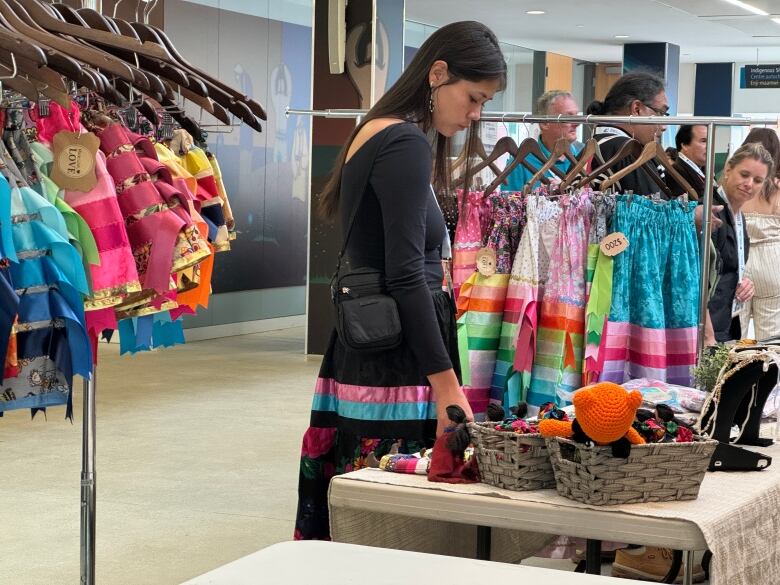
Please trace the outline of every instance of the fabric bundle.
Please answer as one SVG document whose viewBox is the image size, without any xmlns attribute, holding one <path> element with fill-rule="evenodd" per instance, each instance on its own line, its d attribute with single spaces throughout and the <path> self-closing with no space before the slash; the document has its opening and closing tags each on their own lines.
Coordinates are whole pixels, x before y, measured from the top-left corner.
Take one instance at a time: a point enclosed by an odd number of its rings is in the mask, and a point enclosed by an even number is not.
<svg viewBox="0 0 780 585">
<path fill-rule="evenodd" d="M 613 229 L 626 235 L 630 244 L 628 249 L 614 258 L 614 268 L 611 307 L 604 340 L 604 369 L 599 379 L 619 383 L 636 378 L 651 378 L 685 386 L 691 386 L 692 368 L 695 364 L 699 289 L 699 252 L 693 215 L 696 204 L 676 201 L 657 203 L 639 196 L 622 195 L 618 197 Z"/>
<path fill-rule="evenodd" d="M 562 210 L 557 237 L 550 258 L 550 271 L 542 300 L 531 384 L 528 393 L 528 403 L 535 406 L 554 400 L 559 405 L 570 405 L 573 392 L 580 387 L 585 311 L 585 277 L 587 257 L 587 246 L 592 206 L 588 192 L 584 192 L 574 197 L 563 197 L 560 203 Z"/>
<path fill-rule="evenodd" d="M 550 254 L 555 244 L 561 210 L 558 204 L 541 195 L 532 195 L 526 199 L 526 224 L 514 259 L 507 292 L 496 363 L 492 384 L 492 395 L 501 396 L 504 404 L 508 406 L 515 405 L 521 400 L 525 400 L 530 381 L 535 350 L 540 296 L 543 292 L 549 270 Z"/>
</svg>

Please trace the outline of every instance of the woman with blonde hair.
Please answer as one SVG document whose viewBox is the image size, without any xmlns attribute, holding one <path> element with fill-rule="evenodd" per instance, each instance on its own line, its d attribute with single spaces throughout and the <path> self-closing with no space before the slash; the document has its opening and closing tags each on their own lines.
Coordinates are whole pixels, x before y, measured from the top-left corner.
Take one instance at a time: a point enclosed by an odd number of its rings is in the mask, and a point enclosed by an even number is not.
<svg viewBox="0 0 780 585">
<path fill-rule="evenodd" d="M 748 143 L 740 147 L 727 162 L 714 201 L 725 207 L 718 214 L 723 224 L 712 236 L 720 258 L 720 278 L 714 294 L 708 305 L 716 340 L 722 342 L 742 339 L 742 330 L 738 316 L 743 309 L 744 304 L 751 300 L 754 294 L 754 283 L 745 275 L 750 245 L 750 239 L 747 232 L 743 210 L 748 203 L 760 196 L 773 169 L 773 160 L 768 150 L 758 143 Z"/>
</svg>

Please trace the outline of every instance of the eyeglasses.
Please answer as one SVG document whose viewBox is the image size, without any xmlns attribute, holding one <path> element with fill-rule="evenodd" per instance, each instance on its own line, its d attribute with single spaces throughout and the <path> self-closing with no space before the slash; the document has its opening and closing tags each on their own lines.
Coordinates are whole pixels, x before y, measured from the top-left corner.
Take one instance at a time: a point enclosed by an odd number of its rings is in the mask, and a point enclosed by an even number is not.
<svg viewBox="0 0 780 585">
<path fill-rule="evenodd" d="M 670 115 L 668 106 L 663 108 L 664 109 L 658 109 L 655 107 L 651 105 L 644 102 L 642 102 L 645 106 L 653 111 L 657 115 L 666 117 Z"/>
</svg>

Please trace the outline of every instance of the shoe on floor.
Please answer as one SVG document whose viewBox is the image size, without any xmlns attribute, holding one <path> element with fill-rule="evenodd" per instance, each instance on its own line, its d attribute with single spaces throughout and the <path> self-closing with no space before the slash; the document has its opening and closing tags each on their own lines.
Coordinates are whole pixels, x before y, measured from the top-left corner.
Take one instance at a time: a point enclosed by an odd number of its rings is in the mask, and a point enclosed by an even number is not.
<svg viewBox="0 0 780 585">
<path fill-rule="evenodd" d="M 623 549 L 617 551 L 615 561 L 612 566 L 612 576 L 621 578 L 642 580 L 656 582 L 661 582 L 668 572 L 672 565 L 673 553 L 672 549 L 647 546 L 633 549 Z M 697 583 L 704 581 L 705 575 L 700 563 L 694 564 L 693 581 Z M 674 583 L 682 583 L 683 575 L 683 567 Z"/>
</svg>

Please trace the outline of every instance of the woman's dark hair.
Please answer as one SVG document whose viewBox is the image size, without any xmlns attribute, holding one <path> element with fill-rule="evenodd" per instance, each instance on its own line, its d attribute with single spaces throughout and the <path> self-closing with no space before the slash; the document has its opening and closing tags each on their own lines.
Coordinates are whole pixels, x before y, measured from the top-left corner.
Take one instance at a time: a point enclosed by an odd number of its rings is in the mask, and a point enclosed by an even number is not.
<svg viewBox="0 0 780 585">
<path fill-rule="evenodd" d="M 370 110 L 351 134 L 338 157 L 330 178 L 320 194 L 319 210 L 327 217 L 333 217 L 337 212 L 340 195 L 342 171 L 348 150 L 355 136 L 368 121 L 379 118 L 396 118 L 419 124 L 424 132 L 432 132 L 432 113 L 429 106 L 431 94 L 428 76 L 432 65 L 439 60 L 447 62 L 449 77 L 447 85 L 462 80 L 474 82 L 499 79 L 501 91 L 506 85 L 506 64 L 496 36 L 488 27 L 476 21 L 463 21 L 449 24 L 435 31 L 422 45 L 397 81 Z M 437 194 L 449 192 L 449 139 L 437 131 L 434 152 L 433 185 Z M 465 176 L 468 184 L 470 177 L 470 158 L 478 139 L 478 121 L 471 124 L 466 142 L 466 163 Z M 454 198 L 446 197 L 440 203 L 444 212 L 453 211 Z"/>
<path fill-rule="evenodd" d="M 775 130 L 768 128 L 752 128 L 743 142 L 743 145 L 753 143 L 759 143 L 768 151 L 772 158 L 773 163 L 769 170 L 768 177 L 761 194 L 768 200 L 777 192 L 778 188 L 774 179 L 780 178 L 780 140 Z"/>
<path fill-rule="evenodd" d="M 608 92 L 603 102 L 598 100 L 594 101 L 587 107 L 586 114 L 597 115 L 614 115 L 623 114 L 635 99 L 649 105 L 659 93 L 665 89 L 664 81 L 656 75 L 648 72 L 636 71 L 624 75 L 618 79 Z"/>
</svg>

